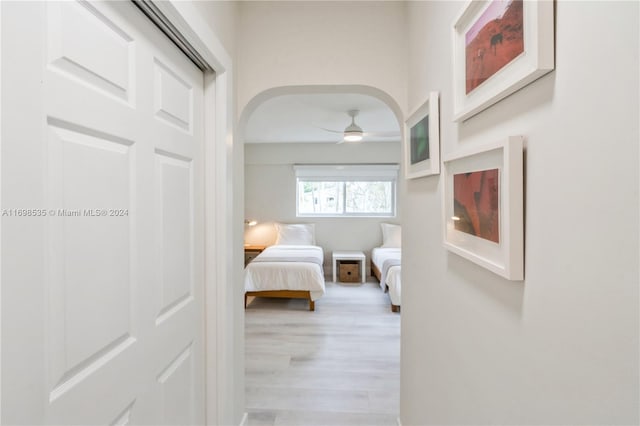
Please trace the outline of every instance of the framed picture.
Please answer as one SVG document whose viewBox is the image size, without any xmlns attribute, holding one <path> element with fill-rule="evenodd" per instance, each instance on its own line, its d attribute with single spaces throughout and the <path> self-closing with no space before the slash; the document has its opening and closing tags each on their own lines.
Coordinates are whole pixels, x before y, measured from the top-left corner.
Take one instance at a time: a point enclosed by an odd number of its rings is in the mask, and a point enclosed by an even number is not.
<svg viewBox="0 0 640 426">
<path fill-rule="evenodd" d="M 459 122 L 465 120 L 504 98 L 554 69 L 554 2 L 549 0 L 472 0 L 466 6 L 453 25 L 454 121 Z"/>
<path fill-rule="evenodd" d="M 513 136 L 504 140 L 476 149 L 460 152 L 445 159 L 443 163 L 444 186 L 443 195 L 443 208 L 444 246 L 449 250 L 510 280 L 524 280 L 523 209 L 523 137 Z"/>
<path fill-rule="evenodd" d="M 416 110 L 411 115 L 405 123 L 405 177 L 408 179 L 431 175 L 440 173 L 439 109 L 439 97 L 437 92 L 431 92 L 427 100 Z"/>
</svg>

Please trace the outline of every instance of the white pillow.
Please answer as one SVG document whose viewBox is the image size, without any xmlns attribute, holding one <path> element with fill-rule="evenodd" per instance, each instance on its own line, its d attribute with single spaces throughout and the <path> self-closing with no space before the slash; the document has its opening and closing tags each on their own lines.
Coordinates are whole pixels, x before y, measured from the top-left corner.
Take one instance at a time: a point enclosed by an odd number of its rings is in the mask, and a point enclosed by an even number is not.
<svg viewBox="0 0 640 426">
<path fill-rule="evenodd" d="M 381 223 L 382 234 L 383 238 L 383 243 L 381 247 L 386 248 L 401 248 L 401 226 L 395 224 Z"/>
<path fill-rule="evenodd" d="M 283 224 L 275 223 L 277 234 L 275 245 L 315 245 L 315 224 Z"/>
</svg>

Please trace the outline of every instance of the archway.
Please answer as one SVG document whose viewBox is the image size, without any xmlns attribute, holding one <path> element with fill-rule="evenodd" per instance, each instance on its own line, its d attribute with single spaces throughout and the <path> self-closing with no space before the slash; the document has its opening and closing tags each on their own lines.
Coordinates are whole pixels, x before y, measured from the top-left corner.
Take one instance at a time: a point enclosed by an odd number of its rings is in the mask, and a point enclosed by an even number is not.
<svg viewBox="0 0 640 426">
<path fill-rule="evenodd" d="M 236 141 L 242 141 L 243 146 L 246 139 L 247 127 L 251 117 L 258 108 L 266 102 L 275 98 L 292 95 L 330 95 L 334 94 L 338 96 L 345 94 L 359 94 L 369 96 L 379 100 L 385 104 L 395 118 L 400 135 L 400 142 L 403 136 L 403 116 L 400 108 L 395 100 L 385 92 L 373 87 L 358 85 L 312 85 L 310 86 L 288 86 L 271 88 L 260 93 L 250 100 L 243 109 L 240 115 L 236 132 Z M 399 143 L 397 148 L 400 153 L 398 161 L 402 158 L 401 151 L 401 143 Z M 245 159 L 242 164 L 243 172 L 245 168 Z M 245 189 L 245 193 L 247 184 L 245 181 Z"/>
</svg>

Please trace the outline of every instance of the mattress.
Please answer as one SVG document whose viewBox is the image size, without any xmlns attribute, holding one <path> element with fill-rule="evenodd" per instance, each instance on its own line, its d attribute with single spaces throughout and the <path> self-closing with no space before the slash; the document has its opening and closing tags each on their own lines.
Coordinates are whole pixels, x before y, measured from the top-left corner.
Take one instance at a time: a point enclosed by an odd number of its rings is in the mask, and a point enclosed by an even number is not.
<svg viewBox="0 0 640 426">
<path fill-rule="evenodd" d="M 392 258 L 401 258 L 401 248 L 390 248 L 374 247 L 372 251 L 371 255 L 373 263 L 381 270 L 385 259 Z"/>
<path fill-rule="evenodd" d="M 388 270 L 393 267 L 397 267 L 400 268 L 401 258 L 401 248 L 385 248 L 377 247 L 372 250 L 372 261 L 381 272 L 380 287 L 384 290 L 387 283 Z"/>
<path fill-rule="evenodd" d="M 292 290 L 310 291 L 311 300 L 317 300 L 325 293 L 325 284 L 323 272 L 323 251 L 321 247 L 313 246 L 273 245 L 267 248 L 249 263 L 245 269 L 245 277 L 244 281 L 245 291 Z"/>
</svg>

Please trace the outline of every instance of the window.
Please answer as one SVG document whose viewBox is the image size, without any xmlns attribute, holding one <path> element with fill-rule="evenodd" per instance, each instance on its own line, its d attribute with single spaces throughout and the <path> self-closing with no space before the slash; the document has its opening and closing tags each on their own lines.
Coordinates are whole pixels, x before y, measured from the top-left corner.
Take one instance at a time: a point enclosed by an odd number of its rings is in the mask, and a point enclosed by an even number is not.
<svg viewBox="0 0 640 426">
<path fill-rule="evenodd" d="M 398 169 L 398 165 L 296 165 L 295 169 L 297 182 L 297 216 L 382 216 L 386 217 L 395 216 L 396 206 L 396 182 Z"/>
</svg>

